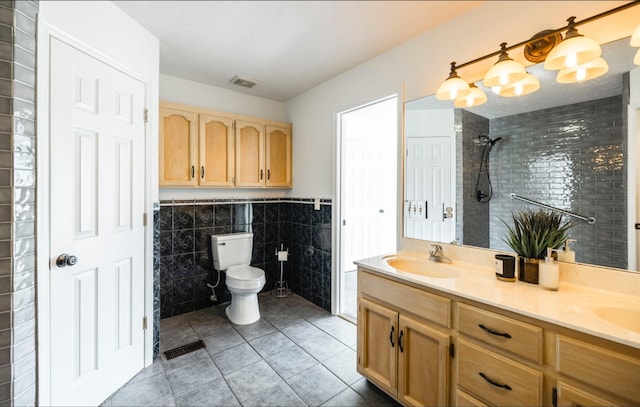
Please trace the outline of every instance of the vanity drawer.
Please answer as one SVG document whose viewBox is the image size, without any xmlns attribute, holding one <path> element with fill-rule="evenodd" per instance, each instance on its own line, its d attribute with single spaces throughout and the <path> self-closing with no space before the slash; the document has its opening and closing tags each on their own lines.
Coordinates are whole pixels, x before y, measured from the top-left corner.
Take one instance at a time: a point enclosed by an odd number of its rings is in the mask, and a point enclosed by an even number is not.
<svg viewBox="0 0 640 407">
<path fill-rule="evenodd" d="M 361 295 L 369 296 L 392 305 L 396 308 L 403 310 L 448 328 L 451 326 L 451 300 L 444 297 L 426 292 L 422 290 L 381 277 L 369 273 L 358 267 L 358 290 Z"/>
<path fill-rule="evenodd" d="M 488 407 L 486 404 L 465 392 L 457 388 L 456 393 L 456 407 Z"/>
<path fill-rule="evenodd" d="M 616 396 L 635 402 L 640 401 L 640 360 L 631 356 L 616 352 L 572 338 L 558 335 L 556 339 L 557 364 L 556 368 L 562 374 L 593 386 Z"/>
<path fill-rule="evenodd" d="M 519 406 L 529 406 L 542 405 L 543 373 L 494 353 L 484 348 L 461 339 L 458 342 L 458 387 L 492 405 Z"/>
<path fill-rule="evenodd" d="M 522 322 L 469 305 L 458 303 L 458 330 L 462 333 L 501 349 L 514 353 L 537 363 L 542 363 L 542 350 L 543 332 L 542 328 Z"/>
</svg>

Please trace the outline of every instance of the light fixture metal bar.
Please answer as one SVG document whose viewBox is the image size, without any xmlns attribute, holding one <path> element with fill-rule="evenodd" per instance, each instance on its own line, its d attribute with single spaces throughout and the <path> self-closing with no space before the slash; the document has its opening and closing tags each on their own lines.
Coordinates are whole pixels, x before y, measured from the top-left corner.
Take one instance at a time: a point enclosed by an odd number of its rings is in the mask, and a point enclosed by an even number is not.
<svg viewBox="0 0 640 407">
<path fill-rule="evenodd" d="M 578 214 L 573 212 L 558 208 L 554 207 L 550 205 L 533 200 L 523 197 L 519 196 L 515 193 L 511 193 L 509 198 L 518 200 L 535 205 L 558 212 L 562 213 L 566 215 L 580 219 L 586 221 L 590 224 L 596 223 L 596 219 L 593 217 L 589 217 Z"/>
<path fill-rule="evenodd" d="M 574 27 L 588 23 L 610 15 L 614 14 L 632 7 L 640 5 L 640 0 L 635 0 L 628 3 L 579 21 L 573 23 Z M 502 49 L 472 60 L 460 64 L 456 64 L 456 69 L 460 69 L 484 60 L 490 58 L 500 55 Z M 521 47 L 534 42 L 540 38 L 532 38 L 525 41 L 523 41 L 505 48 L 506 52 L 516 48 Z M 551 36 L 564 31 L 568 29 L 569 25 L 559 28 L 548 32 L 546 36 Z"/>
</svg>

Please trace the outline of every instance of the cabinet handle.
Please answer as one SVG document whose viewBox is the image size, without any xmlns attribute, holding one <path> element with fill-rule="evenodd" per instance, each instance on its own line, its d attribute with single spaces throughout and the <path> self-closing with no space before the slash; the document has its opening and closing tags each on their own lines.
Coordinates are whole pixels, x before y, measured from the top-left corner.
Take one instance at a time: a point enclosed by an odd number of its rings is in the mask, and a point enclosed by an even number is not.
<svg viewBox="0 0 640 407">
<path fill-rule="evenodd" d="M 495 381 L 486 376 L 483 372 L 479 372 L 479 375 L 486 381 L 492 385 L 498 387 L 503 388 L 510 391 L 513 389 L 508 385 L 506 384 L 502 384 Z"/>
<path fill-rule="evenodd" d="M 500 336 L 507 338 L 512 338 L 512 336 L 510 334 L 493 330 L 494 329 L 489 328 L 482 324 L 477 325 L 482 329 L 489 333 L 493 335 Z"/>
<path fill-rule="evenodd" d="M 395 330 L 394 326 L 392 326 L 390 331 L 389 340 L 390 338 L 391 347 L 395 347 L 393 338 L 394 336 L 394 330 Z"/>
<path fill-rule="evenodd" d="M 204 167 L 203 165 L 201 168 L 201 178 L 204 179 L 205 172 Z"/>
<path fill-rule="evenodd" d="M 270 180 L 270 169 L 268 169 L 267 172 L 267 180 Z"/>
<path fill-rule="evenodd" d="M 398 344 L 400 352 L 403 352 L 402 337 L 403 339 L 403 330 L 401 330 L 398 339 Z"/>
<path fill-rule="evenodd" d="M 191 178 L 194 178 L 195 176 L 195 167 L 196 166 L 192 165 L 191 170 Z"/>
<path fill-rule="evenodd" d="M 263 178 L 263 171 L 261 168 L 260 173 L 260 180 L 264 179 Z"/>
</svg>

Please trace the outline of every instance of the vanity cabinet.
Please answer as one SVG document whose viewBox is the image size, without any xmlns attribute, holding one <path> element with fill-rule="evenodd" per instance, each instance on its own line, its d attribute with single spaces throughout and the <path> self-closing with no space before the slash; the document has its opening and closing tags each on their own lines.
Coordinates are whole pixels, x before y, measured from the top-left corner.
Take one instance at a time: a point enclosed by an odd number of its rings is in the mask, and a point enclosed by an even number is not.
<svg viewBox="0 0 640 407">
<path fill-rule="evenodd" d="M 290 124 L 268 121 L 164 102 L 160 106 L 159 147 L 160 161 L 160 186 L 169 187 L 240 187 L 263 188 L 292 188 L 292 132 Z"/>
<path fill-rule="evenodd" d="M 381 388 L 405 405 L 416 406 L 439 406 L 448 404 L 450 359 L 449 353 L 451 339 L 447 332 L 429 323 L 428 318 L 413 314 L 405 307 L 428 303 L 430 308 L 441 308 L 439 314 L 449 316 L 449 304 L 446 300 L 426 293 L 412 292 L 414 289 L 365 273 L 359 273 L 358 328 L 358 371 Z M 411 302 L 405 302 L 401 298 L 410 298 Z M 420 314 L 421 308 L 412 308 Z M 391 302 L 399 305 L 389 306 Z M 411 294 L 420 294 L 417 298 Z"/>
<path fill-rule="evenodd" d="M 509 406 L 583 406 L 636 405 L 640 400 L 640 349 L 551 323 L 530 315 L 525 315 L 408 281 L 402 276 L 391 276 L 358 266 L 358 372 L 404 405 Z"/>
</svg>

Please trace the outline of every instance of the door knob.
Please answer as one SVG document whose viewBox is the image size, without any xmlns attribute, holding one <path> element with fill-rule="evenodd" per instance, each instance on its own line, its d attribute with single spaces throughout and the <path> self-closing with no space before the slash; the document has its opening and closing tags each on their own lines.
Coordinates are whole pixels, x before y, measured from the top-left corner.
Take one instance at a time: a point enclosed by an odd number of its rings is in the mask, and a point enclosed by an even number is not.
<svg viewBox="0 0 640 407">
<path fill-rule="evenodd" d="M 77 257 L 72 255 L 64 254 L 62 254 L 57 257 L 56 262 L 56 266 L 60 268 L 62 268 L 68 266 L 74 266 L 77 262 Z"/>
</svg>

